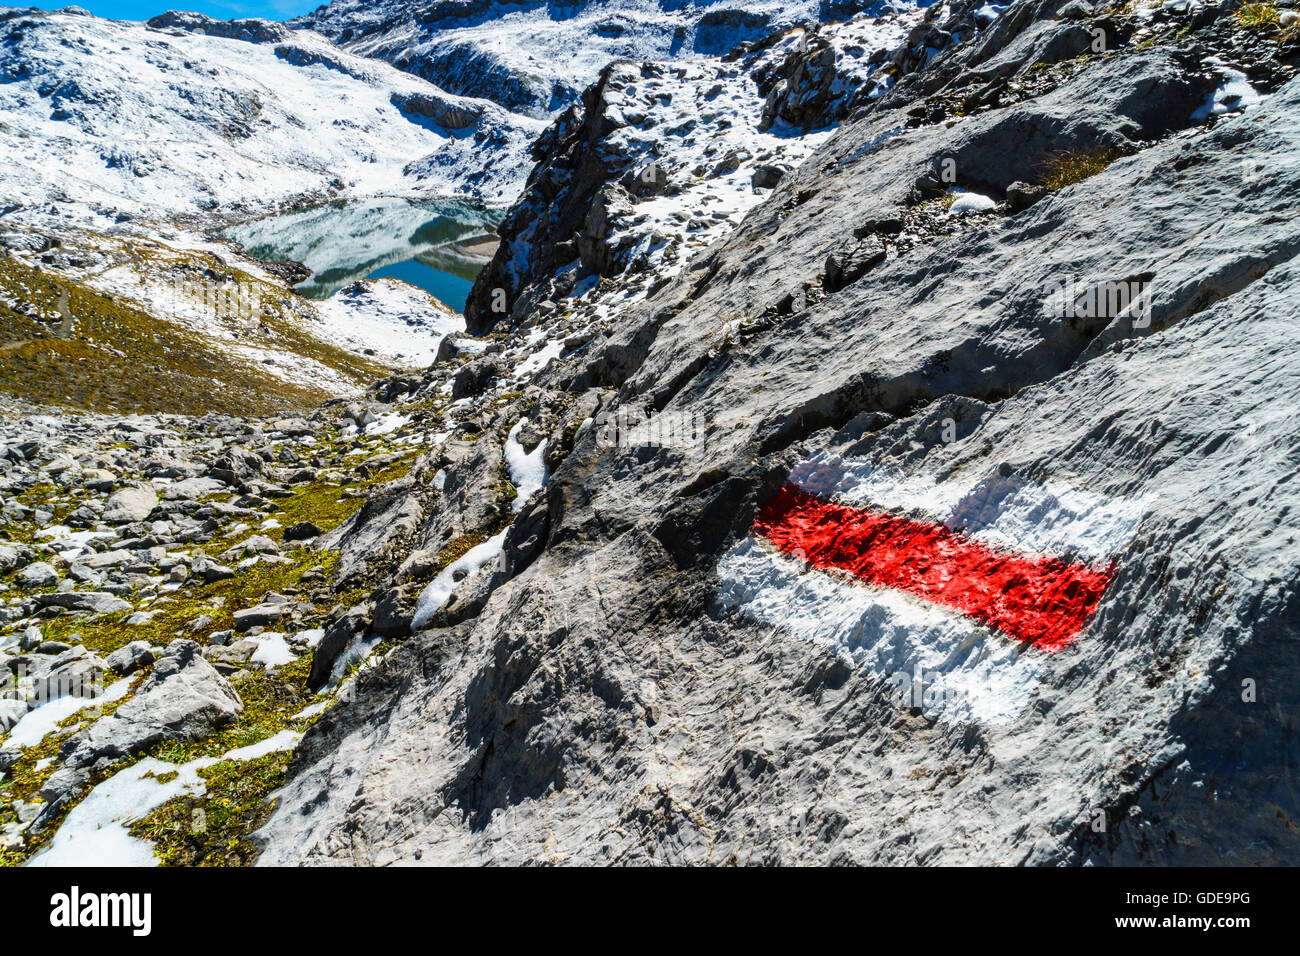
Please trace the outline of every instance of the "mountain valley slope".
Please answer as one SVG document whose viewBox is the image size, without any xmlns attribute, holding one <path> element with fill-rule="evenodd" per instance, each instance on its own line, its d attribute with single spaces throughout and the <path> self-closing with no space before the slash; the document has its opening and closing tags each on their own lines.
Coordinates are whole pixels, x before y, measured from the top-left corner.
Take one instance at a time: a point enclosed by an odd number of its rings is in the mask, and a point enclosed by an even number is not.
<svg viewBox="0 0 1300 956">
<path fill-rule="evenodd" d="M 660 51 L 596 65 L 559 92 L 546 72 L 513 110 L 539 117 L 523 183 L 458 325 L 441 326 L 432 362 L 292 416 L 65 414 L 11 400 L 1 458 L 0 659 L 28 682 L 101 669 L 110 678 L 102 698 L 37 706 L 11 695 L 0 712 L 0 861 L 66 864 L 97 850 L 135 861 L 285 864 L 1275 864 L 1295 861 L 1296 640 L 1300 635 L 1295 342 L 1300 305 L 1293 206 L 1300 178 L 1300 27 L 1287 6 L 1019 1 L 999 9 L 971 2 L 763 23 L 723 50 Z M 386 5 L 332 4 L 306 19 L 357 56 L 437 47 Z M 940 546 L 872 569 L 817 533 L 830 515 Z M 969 558 L 999 587 L 927 585 L 928 567 Z M 452 11 L 475 23 L 488 5 L 431 5 L 430 30 Z M 183 826 L 199 807 L 220 823 L 206 835 Z M 615 6 L 594 6 L 573 19 L 581 35 Z M 226 266 L 264 269 L 215 244 Z M 15 233 L 51 227 L 29 209 Z M 488 83 L 522 68 L 511 50 Z M 195 244 L 200 226 L 186 224 L 170 242 Z M 78 215 L 96 244 L 116 235 Z M 1034 593 L 1041 575 L 1066 584 Z"/>
</svg>

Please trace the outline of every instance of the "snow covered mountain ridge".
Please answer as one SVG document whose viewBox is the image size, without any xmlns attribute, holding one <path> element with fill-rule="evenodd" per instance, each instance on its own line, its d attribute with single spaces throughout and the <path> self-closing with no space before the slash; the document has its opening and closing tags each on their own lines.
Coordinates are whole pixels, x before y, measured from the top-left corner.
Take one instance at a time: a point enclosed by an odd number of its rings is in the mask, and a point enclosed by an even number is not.
<svg viewBox="0 0 1300 956">
<path fill-rule="evenodd" d="M 842 20 L 860 12 L 881 13 L 911 9 L 913 4 L 899 0 L 759 0 L 745 4 L 716 0 L 685 4 L 658 0 L 578 0 L 560 5 L 533 0 L 441 0 L 417 4 L 360 0 L 337 0 L 289 24 L 314 29 L 351 51 L 386 60 L 451 92 L 493 100 L 514 112 L 543 118 L 571 105 L 605 65 L 617 59 L 666 61 L 721 56 L 743 42 L 752 41 L 795 25 Z"/>
<path fill-rule="evenodd" d="M 165 14 L 146 24 L 103 20 L 84 15 L 1 8 L 0 13 L 0 147 L 8 159 L 0 171 L 0 201 L 36 205 L 47 202 L 80 204 L 106 215 L 237 216 L 264 211 L 286 201 L 325 201 L 353 196 L 458 193 L 489 201 L 508 202 L 520 187 L 521 157 L 539 128 L 491 104 L 456 97 L 385 64 L 343 52 L 319 36 L 265 21 L 220 22 L 195 14 Z"/>
</svg>

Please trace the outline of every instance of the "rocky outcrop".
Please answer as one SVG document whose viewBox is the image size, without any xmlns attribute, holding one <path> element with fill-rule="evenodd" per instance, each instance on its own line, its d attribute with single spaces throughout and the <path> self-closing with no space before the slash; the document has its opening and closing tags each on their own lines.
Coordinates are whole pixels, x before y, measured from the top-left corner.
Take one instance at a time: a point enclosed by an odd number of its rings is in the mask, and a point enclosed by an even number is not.
<svg viewBox="0 0 1300 956">
<path fill-rule="evenodd" d="M 836 51 L 834 45 L 819 37 L 815 37 L 799 49 L 788 54 L 786 59 L 760 78 L 760 89 L 766 86 L 766 101 L 761 128 L 768 129 L 778 120 L 806 130 L 830 125 L 838 116 L 831 103 L 850 94 L 836 69 Z"/>
<path fill-rule="evenodd" d="M 239 715 L 243 706 L 238 694 L 202 657 L 198 643 L 187 640 L 172 641 L 154 664 L 152 672 L 134 696 L 109 716 L 99 720 L 64 744 L 60 754 L 66 768 L 73 770 L 89 767 L 104 759 L 114 760 L 134 754 L 161 740 L 201 740 Z"/>
<path fill-rule="evenodd" d="M 1222 98 L 1223 74 L 1207 62 L 1219 35 L 1195 13 L 1174 14 L 1150 37 L 1093 56 L 1057 5 L 1015 4 L 978 41 L 904 60 L 893 87 L 860 101 L 850 119 L 723 238 L 538 376 L 533 395 L 589 402 L 546 478 L 544 525 L 515 534 L 530 558 L 507 575 L 505 553 L 482 568 L 306 735 L 262 840 L 262 862 L 987 863 L 1279 862 L 1295 858 L 1294 800 L 1273 769 L 1295 763 L 1296 495 L 1290 476 L 1299 378 L 1285 357 L 1300 299 L 1299 234 L 1286 213 L 1300 167 L 1300 86 L 1287 53 L 1259 84 L 1268 97 L 1245 110 Z M 1063 553 L 1105 579 L 1093 612 L 1055 652 L 1006 643 L 995 681 L 973 697 L 899 693 L 899 678 L 979 664 L 973 644 L 948 645 L 950 621 L 823 573 L 818 551 L 778 554 L 763 536 L 786 482 L 858 498 L 835 500 L 983 541 L 998 567 L 1013 553 Z M 587 223 L 590 199 L 623 183 L 588 150 L 611 106 L 609 72 L 582 117 L 557 124 L 504 237 L 529 269 L 494 267 L 493 282 L 514 278 L 510 322 L 548 327 L 543 276 Z M 642 410 L 692 427 L 664 441 L 619 437 L 618 413 Z M 431 502 L 421 523 L 436 525 L 442 503 Z M 924 657 L 930 633 L 946 652 Z M 1245 159 L 1270 173 L 1242 175 Z"/>
<path fill-rule="evenodd" d="M 392 96 L 392 103 L 405 113 L 426 117 L 445 129 L 452 130 L 461 130 L 473 126 L 481 120 L 484 112 L 483 104 L 466 99 L 455 99 L 433 96 L 429 94 L 396 94 Z"/>
<path fill-rule="evenodd" d="M 284 24 L 264 19 L 249 19 L 217 20 L 199 13 L 184 11 L 170 11 L 147 20 L 147 26 L 158 30 L 171 29 L 262 44 L 283 42 L 291 38 L 292 32 Z"/>
<path fill-rule="evenodd" d="M 544 291 L 528 289 L 536 277 L 553 275 L 558 268 L 578 257 L 586 273 L 604 275 L 614 270 L 619 251 L 607 245 L 611 217 L 627 207 L 620 199 L 622 187 L 613 182 L 628 172 L 629 157 L 602 148 L 608 134 L 627 124 L 618 107 L 619 93 L 639 76 L 639 68 L 617 63 L 605 69 L 597 83 L 584 91 L 582 110 L 572 109 L 561 115 L 534 145 L 534 157 L 541 161 L 530 176 L 525 200 L 511 209 L 497 231 L 502 240 L 490 264 L 478 275 L 466 305 L 466 324 L 470 332 L 482 333 L 504 318 L 519 319 L 546 296 Z"/>
</svg>

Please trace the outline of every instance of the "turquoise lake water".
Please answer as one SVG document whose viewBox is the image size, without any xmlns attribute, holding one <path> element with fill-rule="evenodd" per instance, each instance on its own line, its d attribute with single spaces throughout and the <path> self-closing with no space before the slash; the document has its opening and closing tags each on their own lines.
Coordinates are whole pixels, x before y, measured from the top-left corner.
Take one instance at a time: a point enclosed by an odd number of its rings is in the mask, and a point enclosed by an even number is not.
<svg viewBox="0 0 1300 956">
<path fill-rule="evenodd" d="M 476 275 L 485 263 L 484 250 L 491 248 L 501 213 L 458 201 L 432 202 L 380 199 L 333 204 L 281 214 L 230 228 L 225 233 L 242 244 L 249 255 L 267 262 L 299 261 L 312 270 L 311 276 L 294 289 L 307 298 L 323 299 L 359 279 L 396 278 L 424 289 L 455 310 L 462 311 Z"/>
</svg>

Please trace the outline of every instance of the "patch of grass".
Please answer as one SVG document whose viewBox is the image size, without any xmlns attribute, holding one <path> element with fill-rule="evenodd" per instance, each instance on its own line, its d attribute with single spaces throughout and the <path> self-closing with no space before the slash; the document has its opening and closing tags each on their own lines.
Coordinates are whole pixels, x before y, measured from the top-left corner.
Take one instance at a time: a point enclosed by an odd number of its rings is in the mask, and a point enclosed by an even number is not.
<svg viewBox="0 0 1300 956">
<path fill-rule="evenodd" d="M 502 507 L 518 498 L 518 490 L 510 480 L 507 466 L 503 460 L 499 467 L 498 479 L 492 490 L 494 496 Z"/>
<path fill-rule="evenodd" d="M 1275 28 L 1280 26 L 1280 13 L 1275 4 L 1270 2 L 1246 3 L 1235 12 L 1234 17 L 1239 25 L 1250 28 Z"/>
<path fill-rule="evenodd" d="M 61 733 L 51 734 L 38 744 L 24 749 L 21 757 L 9 770 L 4 781 L 0 783 L 0 824 L 12 822 L 17 818 L 12 806 L 15 801 L 32 802 L 49 777 L 57 768 L 57 764 L 52 764 L 41 771 L 35 768 L 38 763 L 56 757 L 62 745 L 73 734 L 70 729 Z"/>
<path fill-rule="evenodd" d="M 257 850 L 249 836 L 264 823 L 274 806 L 268 796 L 282 785 L 292 756 L 290 752 L 279 752 L 246 762 L 224 761 L 197 771 L 207 786 L 204 794 L 176 797 L 129 826 L 131 834 L 152 843 L 163 866 L 248 866 L 256 860 Z"/>
<path fill-rule="evenodd" d="M 1071 151 L 1067 150 L 1050 153 L 1043 162 L 1043 170 L 1040 182 L 1050 190 L 1058 190 L 1085 180 L 1102 172 L 1122 155 L 1118 150 L 1108 147 L 1097 147 L 1092 149 Z"/>
<path fill-rule="evenodd" d="M 389 464 L 374 474 L 365 482 L 365 486 L 375 486 L 387 483 L 402 477 L 408 472 L 419 454 L 418 450 L 406 454 L 400 459 Z"/>
<path fill-rule="evenodd" d="M 309 484 L 294 486 L 289 489 L 292 493 L 287 497 L 274 499 L 274 503 L 280 510 L 273 515 L 283 528 L 266 531 L 256 530 L 249 533 L 264 534 L 282 541 L 284 528 L 303 521 L 310 521 L 325 531 L 335 528 L 359 509 L 364 499 L 343 496 L 351 486 L 328 482 L 314 482 Z"/>
</svg>

